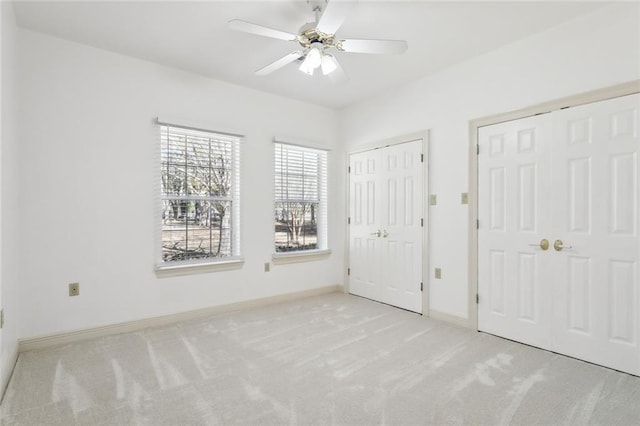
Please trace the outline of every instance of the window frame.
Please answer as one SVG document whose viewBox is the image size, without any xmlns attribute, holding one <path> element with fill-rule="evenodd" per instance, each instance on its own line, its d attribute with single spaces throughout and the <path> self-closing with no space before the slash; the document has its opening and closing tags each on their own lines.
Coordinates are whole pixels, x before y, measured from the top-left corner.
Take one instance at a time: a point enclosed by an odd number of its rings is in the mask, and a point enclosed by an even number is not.
<svg viewBox="0 0 640 426">
<path fill-rule="evenodd" d="M 241 146 L 244 137 L 237 133 L 217 131 L 208 129 L 207 126 L 197 126 L 182 124 L 173 120 L 165 120 L 158 117 L 156 121 L 157 129 L 155 164 L 156 173 L 154 181 L 156 214 L 155 227 L 156 236 L 155 243 L 155 272 L 158 277 L 162 277 L 236 269 L 242 267 L 244 260 L 241 254 L 241 221 L 241 183 L 240 179 L 241 159 Z M 163 261 L 163 217 L 163 203 L 168 197 L 162 193 L 162 144 L 165 140 L 163 134 L 170 129 L 177 133 L 182 131 L 186 134 L 193 133 L 208 134 L 230 142 L 232 159 L 231 170 L 231 185 L 230 194 L 221 198 L 227 198 L 231 200 L 230 224 L 230 256 L 168 261 Z M 205 201 L 211 201 L 212 195 L 201 199 Z M 195 196 L 190 199 L 200 199 Z M 185 200 L 190 197 L 185 196 Z"/>
<path fill-rule="evenodd" d="M 274 160 L 273 169 L 274 192 L 273 195 L 274 216 L 272 217 L 273 246 L 272 260 L 274 264 L 283 264 L 303 262 L 324 259 L 330 255 L 328 233 L 329 229 L 328 222 L 328 175 L 329 149 L 286 141 L 278 138 L 274 138 L 273 155 Z M 275 226 L 275 206 L 279 202 L 276 183 L 277 175 L 277 163 L 278 159 L 276 157 L 278 144 L 283 149 L 289 149 L 304 152 L 311 152 L 318 155 L 318 207 L 316 227 L 317 227 L 317 248 L 287 251 L 276 252 Z"/>
</svg>

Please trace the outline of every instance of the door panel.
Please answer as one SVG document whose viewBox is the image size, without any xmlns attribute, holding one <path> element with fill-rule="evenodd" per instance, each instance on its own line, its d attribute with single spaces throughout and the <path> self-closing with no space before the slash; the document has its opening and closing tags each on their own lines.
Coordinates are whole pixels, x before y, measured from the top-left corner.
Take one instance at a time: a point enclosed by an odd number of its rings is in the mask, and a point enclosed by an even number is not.
<svg viewBox="0 0 640 426">
<path fill-rule="evenodd" d="M 568 256 L 568 277 L 567 288 L 568 290 L 566 307 L 567 313 L 567 321 L 568 331 L 584 335 L 591 335 L 592 331 L 591 322 L 591 305 L 593 304 L 592 293 L 591 264 L 591 259 L 584 257 L 572 256 Z"/>
<path fill-rule="evenodd" d="M 555 320 L 551 330 L 553 350 L 599 364 L 640 375 L 640 352 L 638 323 L 640 319 L 640 291 L 637 273 L 640 251 L 638 235 L 639 220 L 637 206 L 639 194 L 638 167 L 638 147 L 640 143 L 637 132 L 640 95 L 632 95 L 553 112 L 554 140 L 552 147 L 552 174 L 555 188 L 560 192 L 551 199 L 554 219 L 553 239 L 561 239 L 568 248 L 553 253 L 551 268 L 556 272 L 552 294 Z"/>
<path fill-rule="evenodd" d="M 350 218 L 351 222 L 350 231 L 350 291 L 361 296 L 377 300 L 380 296 L 381 277 L 380 273 L 381 247 L 380 240 L 373 235 L 376 231 L 376 221 L 379 214 L 376 200 L 380 198 L 377 182 L 378 157 L 370 152 L 351 155 L 350 165 L 351 169 L 350 189 L 351 193 L 350 200 Z"/>
<path fill-rule="evenodd" d="M 507 304 L 505 286 L 506 264 L 506 255 L 505 251 L 497 250 L 491 250 L 489 254 L 490 258 L 489 262 L 488 279 L 488 288 L 490 304 L 490 314 L 496 315 L 504 317 L 506 312 L 505 307 Z"/>
<path fill-rule="evenodd" d="M 548 281 L 547 272 L 540 258 L 550 254 L 539 247 L 540 240 L 551 236 L 542 232 L 550 226 L 550 213 L 541 206 L 541 199 L 551 188 L 548 171 L 548 140 L 551 134 L 551 122 L 547 114 L 522 120 L 513 121 L 479 129 L 479 247 L 479 292 L 481 299 L 489 302 L 479 304 L 479 330 L 542 347 L 549 345 L 548 324 L 549 318 Z"/>
<path fill-rule="evenodd" d="M 422 141 L 416 141 L 391 146 L 378 150 L 386 167 L 381 177 L 387 190 L 382 194 L 386 213 L 381 219 L 383 235 L 382 239 L 387 248 L 383 274 L 386 283 L 383 287 L 382 301 L 415 312 L 422 312 L 422 295 L 421 291 L 422 273 L 422 229 L 420 221 L 422 213 L 422 183 L 423 179 L 421 158 L 422 150 Z"/>
<path fill-rule="evenodd" d="M 350 256 L 350 292 L 365 297 L 417 312 L 422 312 L 422 229 L 421 225 L 423 168 L 421 161 L 422 141 L 420 140 L 351 155 L 350 162 L 351 171 L 350 182 L 351 197 Z M 362 241 L 366 241 L 366 250 L 364 250 Z"/>
</svg>

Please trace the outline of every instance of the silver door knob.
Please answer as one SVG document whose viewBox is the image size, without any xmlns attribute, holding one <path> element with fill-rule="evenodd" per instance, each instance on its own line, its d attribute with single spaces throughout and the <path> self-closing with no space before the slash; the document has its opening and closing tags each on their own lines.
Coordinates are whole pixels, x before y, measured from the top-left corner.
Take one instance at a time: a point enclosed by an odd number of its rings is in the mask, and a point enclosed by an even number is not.
<svg viewBox="0 0 640 426">
<path fill-rule="evenodd" d="M 382 237 L 384 238 L 388 237 L 388 233 L 387 230 L 383 230 L 383 232 Z"/>
<path fill-rule="evenodd" d="M 369 234 L 372 235 L 376 235 L 374 236 L 379 237 L 381 236 L 381 232 L 382 231 L 378 230 L 376 232 Z"/>
</svg>

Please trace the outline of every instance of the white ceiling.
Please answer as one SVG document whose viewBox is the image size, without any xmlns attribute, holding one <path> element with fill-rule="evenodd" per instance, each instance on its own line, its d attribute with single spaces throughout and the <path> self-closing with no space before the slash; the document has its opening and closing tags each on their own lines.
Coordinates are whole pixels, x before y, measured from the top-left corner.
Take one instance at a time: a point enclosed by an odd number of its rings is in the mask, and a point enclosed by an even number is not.
<svg viewBox="0 0 640 426">
<path fill-rule="evenodd" d="M 254 71 L 298 48 L 296 43 L 262 37 L 230 30 L 226 25 L 229 20 L 237 18 L 294 33 L 306 22 L 313 21 L 314 16 L 306 0 L 274 1 L 235 1 L 181 2 L 47 1 L 43 2 L 21 1 L 14 3 L 16 18 L 21 27 L 181 69 L 244 86 L 333 108 L 341 108 L 386 90 L 557 25 L 599 7 L 602 3 L 572 1 L 568 2 L 487 2 L 361 1 L 356 3 L 337 34 L 341 38 L 406 39 L 410 48 L 404 55 L 370 55 L 337 53 L 336 57 L 349 77 L 347 81 L 335 84 L 319 73 L 312 77 L 303 74 L 292 64 L 268 76 L 260 77 L 253 75 Z"/>
</svg>

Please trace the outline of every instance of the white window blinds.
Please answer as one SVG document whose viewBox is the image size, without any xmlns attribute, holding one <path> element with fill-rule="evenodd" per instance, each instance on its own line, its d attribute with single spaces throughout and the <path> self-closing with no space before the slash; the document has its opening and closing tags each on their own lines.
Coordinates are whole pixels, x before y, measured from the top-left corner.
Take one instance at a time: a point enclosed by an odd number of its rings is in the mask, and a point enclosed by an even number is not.
<svg viewBox="0 0 640 426">
<path fill-rule="evenodd" d="M 239 176 L 239 137 L 173 126 L 161 125 L 161 182 L 162 262 L 191 261 L 231 257 L 240 255 L 239 238 L 239 197 L 240 193 Z"/>
<path fill-rule="evenodd" d="M 307 250 L 327 249 L 327 152 L 325 151 L 276 142 L 275 151 L 275 252 L 291 252 Z"/>
</svg>

